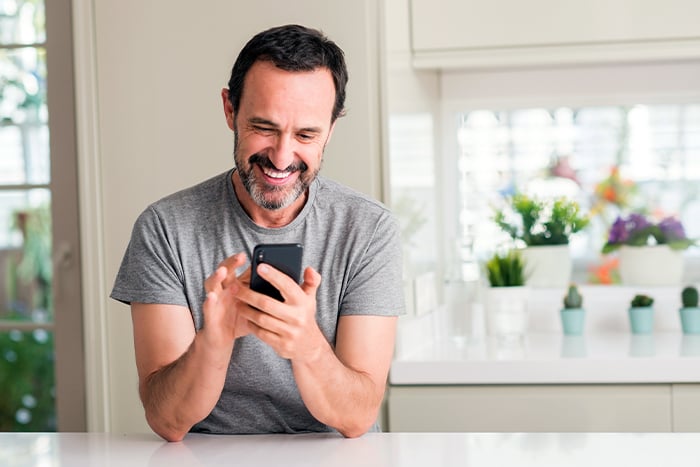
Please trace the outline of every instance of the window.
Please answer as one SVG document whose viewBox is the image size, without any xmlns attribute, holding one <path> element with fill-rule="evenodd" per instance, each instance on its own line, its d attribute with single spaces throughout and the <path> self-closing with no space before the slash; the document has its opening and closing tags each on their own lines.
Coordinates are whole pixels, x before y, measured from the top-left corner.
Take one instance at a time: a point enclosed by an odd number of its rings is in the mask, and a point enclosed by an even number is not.
<svg viewBox="0 0 700 467">
<path fill-rule="evenodd" d="M 45 28 L 43 3 L 27 1 L 2 1 L 0 6 L 0 154 L 0 255 L 3 265 L 3 289 L 0 317 L 3 322 L 0 337 L 0 372 L 3 382 L 0 398 L 0 431 L 51 431 L 56 429 L 53 359 L 53 321 L 50 211 L 48 125 L 46 98 L 46 61 Z"/>
<path fill-rule="evenodd" d="M 388 132 L 391 205 L 405 227 L 420 219 L 410 242 L 404 241 L 410 265 L 407 277 L 413 281 L 426 270 L 434 272 L 438 303 L 446 303 L 453 280 L 461 281 L 460 290 L 473 288 L 481 278 L 481 261 L 498 246 L 510 240 L 493 222 L 493 214 L 508 195 L 520 190 L 539 196 L 563 195 L 578 200 L 584 209 L 594 214 L 590 227 L 572 238 L 571 250 L 574 262 L 574 281 L 604 283 L 600 272 L 614 256 L 600 254 L 609 226 L 620 212 L 642 211 L 656 217 L 672 214 L 682 220 L 688 237 L 700 237 L 700 61 L 693 61 L 483 70 L 444 70 L 433 73 L 438 86 L 404 90 L 389 102 Z M 685 250 L 685 282 L 700 282 L 700 248 Z M 427 112 L 404 112 L 413 98 L 416 108 L 437 101 Z M 419 308 L 414 289 L 413 303 Z"/>
<path fill-rule="evenodd" d="M 598 263 L 605 260 L 599 254 L 611 225 L 620 213 L 643 212 L 656 218 L 672 216 L 681 219 L 689 237 L 700 237 L 700 199 L 697 194 L 700 177 L 700 103 L 619 106 L 536 108 L 508 110 L 471 110 L 458 114 L 457 136 L 459 151 L 457 158 L 459 201 L 460 236 L 477 257 L 482 257 L 508 242 L 509 237 L 490 221 L 494 208 L 502 205 L 505 197 L 519 191 L 540 198 L 563 196 L 576 199 L 585 211 L 591 214 L 591 225 L 572 239 L 571 252 L 575 262 L 576 281 L 583 282 L 599 280 L 594 273 Z M 685 280 L 692 281 L 700 279 L 690 269 Z M 697 253 L 690 249 L 688 255 Z"/>
<path fill-rule="evenodd" d="M 433 124 L 430 114 L 422 114 L 394 115 L 389 122 L 390 146 L 389 162 L 395 169 L 392 173 L 391 193 L 392 207 L 400 221 L 406 267 L 418 271 L 429 271 L 433 269 L 437 252 L 437 244 L 434 230 L 426 228 L 437 223 L 437 210 L 435 204 L 435 185 Z"/>
<path fill-rule="evenodd" d="M 0 368 L 0 431 L 51 431 L 59 429 L 81 431 L 85 426 L 82 347 L 74 343 L 82 341 L 81 312 L 79 298 L 79 258 L 75 257 L 77 250 L 77 202 L 75 176 L 75 146 L 70 29 L 70 0 L 52 0 L 48 6 L 42 0 L 0 0 Z M 60 272 L 60 279 L 54 276 L 54 269 Z M 61 162 L 52 166 L 51 159 Z"/>
</svg>

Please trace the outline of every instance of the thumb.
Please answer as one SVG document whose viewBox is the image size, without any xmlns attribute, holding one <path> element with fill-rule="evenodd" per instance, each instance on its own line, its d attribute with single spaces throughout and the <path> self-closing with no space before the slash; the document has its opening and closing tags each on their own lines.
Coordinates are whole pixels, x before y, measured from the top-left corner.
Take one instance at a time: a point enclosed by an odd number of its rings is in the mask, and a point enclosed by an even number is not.
<svg viewBox="0 0 700 467">
<path fill-rule="evenodd" d="M 203 304 L 203 311 L 208 314 L 211 313 L 216 312 L 217 305 L 219 304 L 219 295 L 215 292 L 207 292 L 205 300 Z"/>
<path fill-rule="evenodd" d="M 318 288 L 321 282 L 321 276 L 316 270 L 311 267 L 307 267 L 304 271 L 304 281 L 301 286 L 302 290 L 308 295 L 315 296 Z"/>
</svg>

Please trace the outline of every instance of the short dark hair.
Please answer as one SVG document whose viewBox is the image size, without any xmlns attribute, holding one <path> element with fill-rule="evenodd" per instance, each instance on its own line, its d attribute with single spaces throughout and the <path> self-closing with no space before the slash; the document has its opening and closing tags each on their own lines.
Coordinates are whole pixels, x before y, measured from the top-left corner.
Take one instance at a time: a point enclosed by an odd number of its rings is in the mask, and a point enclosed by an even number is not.
<svg viewBox="0 0 700 467">
<path fill-rule="evenodd" d="M 249 40 L 239 54 L 233 66 L 228 84 L 229 98 L 235 112 L 239 107 L 245 76 L 256 61 L 269 61 L 279 68 L 286 71 L 311 71 L 321 68 L 327 68 L 332 74 L 336 92 L 335 101 L 331 118 L 332 122 L 344 114 L 345 88 L 348 78 L 348 74 L 343 51 L 320 31 L 302 26 L 292 24 L 272 28 L 259 33 Z"/>
</svg>

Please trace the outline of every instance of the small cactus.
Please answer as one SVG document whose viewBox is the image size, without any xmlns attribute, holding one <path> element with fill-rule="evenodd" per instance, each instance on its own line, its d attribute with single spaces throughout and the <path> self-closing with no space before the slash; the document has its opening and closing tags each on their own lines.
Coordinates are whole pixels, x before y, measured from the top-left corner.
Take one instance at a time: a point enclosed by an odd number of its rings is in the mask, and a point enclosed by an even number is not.
<svg viewBox="0 0 700 467">
<path fill-rule="evenodd" d="M 634 297 L 631 301 L 631 307 L 649 307 L 653 305 L 654 299 L 647 295 L 639 294 L 634 296 Z"/>
<path fill-rule="evenodd" d="M 688 308 L 693 308 L 698 307 L 699 299 L 698 292 L 697 288 L 691 286 L 687 286 L 682 290 L 681 295 L 682 303 L 683 307 Z"/>
<path fill-rule="evenodd" d="M 581 308 L 583 299 L 577 288 L 576 284 L 571 284 L 568 289 L 568 291 L 563 300 L 565 310 L 566 309 L 572 309 Z"/>
</svg>

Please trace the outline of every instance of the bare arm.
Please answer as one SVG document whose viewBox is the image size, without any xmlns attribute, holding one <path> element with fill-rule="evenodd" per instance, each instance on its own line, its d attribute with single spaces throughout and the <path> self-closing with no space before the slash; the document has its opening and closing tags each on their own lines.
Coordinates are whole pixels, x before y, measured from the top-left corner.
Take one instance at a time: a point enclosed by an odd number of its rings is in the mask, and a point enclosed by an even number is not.
<svg viewBox="0 0 700 467">
<path fill-rule="evenodd" d="M 303 399 L 309 410 L 317 419 L 335 428 L 348 438 L 363 435 L 375 421 L 384 395 L 387 377 L 392 357 L 397 317 L 363 316 L 342 316 L 339 321 L 335 353 L 327 342 L 315 358 L 307 360 L 292 361 L 296 381 Z"/>
<path fill-rule="evenodd" d="M 185 307 L 173 305 L 131 303 L 136 361 L 139 378 L 139 391 L 149 426 L 159 435 L 169 441 L 180 441 L 193 425 L 205 418 L 211 411 L 220 397 L 233 348 L 234 340 L 245 326 L 236 328 L 235 308 L 230 291 L 225 291 L 223 285 L 225 281 L 232 280 L 228 273 L 245 260 L 228 259 L 230 268 L 221 267 L 204 283 L 208 294 L 204 304 L 205 327 L 196 334 L 190 311 Z"/>
<path fill-rule="evenodd" d="M 316 291 L 320 282 L 320 274 L 308 267 L 304 274 L 304 283 L 300 287 L 282 273 L 266 267 L 259 267 L 258 272 L 281 292 L 286 301 L 282 303 L 251 291 L 241 291 L 238 298 L 257 308 L 241 308 L 241 317 L 249 320 L 251 332 L 269 345 L 282 357 L 290 359 L 297 384 L 306 406 L 316 419 L 335 428 L 346 437 L 355 437 L 364 434 L 376 419 L 383 396 L 393 351 L 397 318 L 393 317 L 369 316 L 344 316 L 339 319 L 335 350 L 330 346 L 316 323 Z"/>
<path fill-rule="evenodd" d="M 131 306 L 137 367 L 139 378 L 139 391 L 149 426 L 159 435 L 169 441 L 180 441 L 193 425 L 208 415 L 218 399 L 222 389 L 229 358 L 233 343 L 218 349 L 206 344 L 203 338 L 196 337 L 190 312 L 187 308 L 179 306 L 135 303 Z"/>
</svg>

